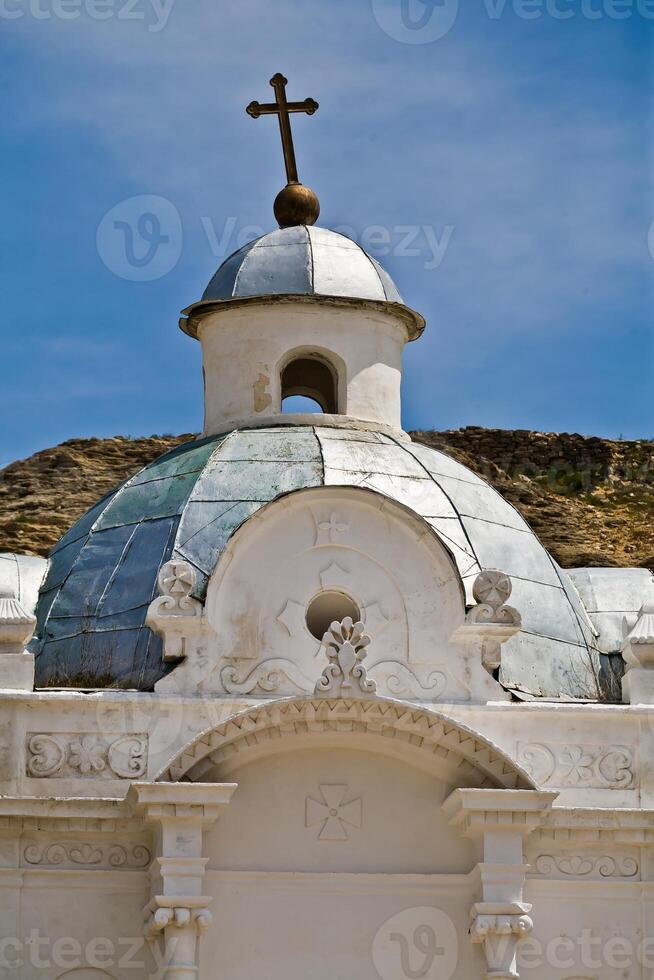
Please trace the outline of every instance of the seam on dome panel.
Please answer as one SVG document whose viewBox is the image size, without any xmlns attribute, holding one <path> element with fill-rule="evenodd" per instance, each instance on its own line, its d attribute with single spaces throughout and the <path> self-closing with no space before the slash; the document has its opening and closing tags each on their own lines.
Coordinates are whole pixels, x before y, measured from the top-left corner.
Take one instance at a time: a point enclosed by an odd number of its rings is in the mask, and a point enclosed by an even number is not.
<svg viewBox="0 0 654 980">
<path fill-rule="evenodd" d="M 254 242 L 248 243 L 250 247 L 244 246 L 243 249 L 248 249 L 245 252 L 234 279 L 231 295 L 233 299 L 239 295 L 237 291 L 241 274 L 244 270 L 244 268 L 251 254 L 258 246 L 262 238 L 258 238 Z"/>
<path fill-rule="evenodd" d="M 538 579 L 527 578 L 524 576 L 516 575 L 512 573 L 505 572 L 511 580 L 520 581 L 537 585 L 544 588 L 550 588 L 563 593 L 563 597 L 567 598 L 564 588 L 560 585 L 544 582 Z"/>
<path fill-rule="evenodd" d="M 311 428 L 317 443 L 319 455 L 319 459 L 322 470 L 321 482 L 322 486 L 325 486 L 325 476 L 326 468 L 324 454 L 324 450 L 322 442 L 316 426 L 312 426 Z"/>
<path fill-rule="evenodd" d="M 115 565 L 96 604 L 93 616 L 98 617 L 100 609 L 110 587 L 112 585 L 125 558 L 127 553 L 130 549 L 137 531 L 139 524 L 134 524 L 132 532 L 127 540 Z"/>
<path fill-rule="evenodd" d="M 377 283 L 381 288 L 383 298 L 387 301 L 391 301 L 386 291 L 385 285 L 377 267 L 371 256 L 360 246 L 358 246 L 360 251 L 366 258 L 373 269 Z"/>
<path fill-rule="evenodd" d="M 460 483 L 466 486 L 474 486 L 478 487 L 480 486 L 489 487 L 494 490 L 494 488 L 480 476 L 477 481 L 465 480 L 447 473 L 442 473 L 436 472 L 435 474 L 431 474 L 431 471 L 427 470 L 431 475 L 449 479 L 455 482 Z M 448 457 L 455 462 L 457 461 L 452 457 Z M 431 448 L 426 446 L 423 448 Z"/>
<path fill-rule="evenodd" d="M 150 604 L 151 600 L 125 609 L 117 613 L 109 613 L 103 616 L 98 616 L 86 617 L 79 614 L 52 617 L 52 623 L 65 623 L 68 621 L 93 619 L 94 624 L 99 621 L 115 618 L 142 609 L 147 610 Z M 92 635 L 99 632 L 112 632 L 116 630 L 137 629 L 141 628 L 146 624 L 143 623 L 130 626 L 112 626 L 103 628 L 105 629 L 98 628 L 94 625 L 90 628 L 83 629 L 84 635 Z M 50 637 L 48 642 L 54 642 L 57 638 Z"/>
<path fill-rule="evenodd" d="M 182 541 L 176 542 L 175 549 L 182 549 L 199 534 L 215 523 L 223 518 L 233 510 L 241 503 L 252 503 L 256 501 L 236 500 L 238 501 L 228 501 L 229 505 L 225 510 L 197 529 L 188 537 Z M 196 499 L 193 503 L 220 503 L 221 501 L 200 500 Z"/>
<path fill-rule="evenodd" d="M 564 644 L 568 646 L 574 647 L 583 651 L 585 649 L 585 645 L 577 641 L 567 640 L 561 637 L 553 636 L 546 633 L 540 633 L 534 630 L 531 630 L 523 628 L 519 631 L 531 636 L 537 637 L 550 640 L 554 642 Z M 596 675 L 593 669 L 593 677 Z"/>
<path fill-rule="evenodd" d="M 391 436 L 388 436 L 394 443 L 404 449 L 422 468 L 427 474 L 429 479 L 438 487 L 448 500 L 458 520 L 466 540 L 470 548 L 471 553 L 475 558 L 480 569 L 483 568 L 462 520 L 458 509 L 455 505 L 452 499 L 445 489 L 441 486 L 435 478 L 427 469 L 423 462 L 406 446 L 401 446 L 397 439 Z M 435 528 L 434 533 L 439 534 Z"/>
<path fill-rule="evenodd" d="M 79 636 L 83 636 L 96 635 L 97 633 L 110 634 L 136 631 L 145 628 L 142 626 L 120 626 L 109 628 L 104 630 L 92 631 L 82 629 L 72 633 L 63 635 L 59 637 L 52 637 L 47 640 L 48 645 L 74 639 Z"/>
<path fill-rule="evenodd" d="M 196 569 L 200 577 L 207 580 L 210 576 L 208 573 L 189 557 L 175 546 L 174 553 L 175 555 L 179 554 L 182 558 Z M 196 588 L 201 590 L 201 582 L 198 582 Z"/>
<path fill-rule="evenodd" d="M 524 517 L 518 508 L 497 491 L 489 481 L 482 477 L 477 474 L 478 478 L 482 484 L 490 489 L 499 496 L 506 504 L 510 508 L 526 523 L 527 523 Z M 459 482 L 478 486 L 480 484 L 469 481 L 462 480 L 457 477 L 451 476 L 447 474 L 437 474 L 446 479 L 456 480 Z M 451 459 L 455 462 L 457 462 L 454 457 L 449 456 L 441 450 L 433 450 L 441 455 Z M 430 449 L 431 447 L 426 446 L 421 443 L 416 443 L 424 449 Z M 531 529 L 532 533 L 537 537 L 536 533 Z M 426 469 L 425 465 L 421 463 L 421 464 Z M 415 454 L 411 453 L 412 457 Z M 467 516 L 474 516 L 472 515 L 464 515 Z M 539 542 L 542 544 L 539 537 Z M 511 525 L 505 525 L 509 527 Z M 388 438 L 393 438 L 389 436 Z M 419 463 L 421 461 L 418 459 Z"/>
<path fill-rule="evenodd" d="M 469 558 L 478 566 L 478 562 L 475 556 L 467 551 L 460 543 L 440 529 L 432 528 L 433 531 L 439 535 L 439 537 L 448 541 L 460 551 Z M 464 578 L 470 574 L 466 571 L 461 573 L 461 577 Z M 435 518 L 424 517 L 425 522 Z M 455 520 L 455 518 L 438 518 L 443 519 Z"/>
<path fill-rule="evenodd" d="M 390 473 L 386 470 L 371 470 L 367 469 L 366 472 L 370 475 L 378 475 L 387 477 L 391 477 L 403 480 L 430 482 L 428 477 L 411 475 Z M 338 472 L 364 472 L 364 470 L 350 467 L 335 466 L 330 464 L 327 468 Z M 374 445 L 374 443 L 362 443 L 368 445 Z M 339 440 L 331 440 L 336 442 Z"/>
<path fill-rule="evenodd" d="M 592 674 L 595 681 L 597 696 L 599 700 L 601 693 L 599 679 L 593 661 L 593 653 L 602 654 L 595 642 L 592 646 L 587 640 L 584 627 L 575 606 L 570 599 L 566 590 L 559 570 L 551 555 L 547 552 L 557 577 L 561 583 L 561 587 L 565 594 L 570 608 L 574 616 L 581 634 L 581 645 L 586 652 L 589 660 Z M 583 605 L 581 598 L 572 581 L 570 580 L 575 591 Z M 593 632 L 593 628 L 591 623 L 591 635 Z"/>
<path fill-rule="evenodd" d="M 536 537 L 534 532 L 525 520 L 526 527 L 522 528 L 485 518 L 460 510 L 461 516 L 484 523 L 492 525 Z M 542 545 L 542 542 L 538 542 Z"/>
<path fill-rule="evenodd" d="M 195 483 L 185 503 L 184 507 L 178 516 L 179 518 L 172 543 L 171 554 L 175 553 L 179 549 L 185 545 L 178 542 L 177 536 L 181 527 L 184 509 L 192 502 L 201 503 L 213 503 L 218 502 L 214 499 L 210 500 L 206 500 L 201 497 L 194 497 L 193 493 L 195 489 L 200 481 L 201 477 L 212 463 L 221 461 L 220 452 L 223 447 L 240 433 L 240 429 L 235 429 L 222 438 L 207 459 L 201 471 L 201 476 Z M 224 462 L 230 462 L 227 460 L 221 460 Z M 234 504 L 241 501 L 235 501 Z M 203 575 L 207 573 L 202 572 Z"/>
<path fill-rule="evenodd" d="M 307 235 L 310 265 L 310 294 L 315 296 L 315 259 L 313 242 L 310 230 L 308 226 L 303 226 Z"/>
</svg>

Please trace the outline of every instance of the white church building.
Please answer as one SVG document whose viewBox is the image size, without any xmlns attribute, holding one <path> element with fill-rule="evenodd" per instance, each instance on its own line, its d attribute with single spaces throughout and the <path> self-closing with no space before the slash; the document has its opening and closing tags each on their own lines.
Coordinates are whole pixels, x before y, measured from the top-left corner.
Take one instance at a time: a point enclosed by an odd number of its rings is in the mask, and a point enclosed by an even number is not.
<svg viewBox="0 0 654 980">
<path fill-rule="evenodd" d="M 456 980 L 650 980 L 654 975 L 654 583 L 646 569 L 560 569 L 518 512 L 482 479 L 447 455 L 414 443 L 401 426 L 400 385 L 403 347 L 420 339 L 426 321 L 403 301 L 387 272 L 352 240 L 317 226 L 318 198 L 297 180 L 288 112 L 315 112 L 316 103 L 286 103 L 284 78 L 275 75 L 276 103 L 247 108 L 252 116 L 275 112 L 280 118 L 289 182 L 275 204 L 280 228 L 245 246 L 221 264 L 203 296 L 183 313 L 182 330 L 202 346 L 205 398 L 204 433 L 145 467 L 102 499 L 66 533 L 47 558 L 0 555 L 0 977 L 10 980 Z M 283 400 L 301 394 L 317 401 L 322 414 L 283 414 Z M 621 677 L 622 699 L 610 696 L 609 675 Z"/>
</svg>

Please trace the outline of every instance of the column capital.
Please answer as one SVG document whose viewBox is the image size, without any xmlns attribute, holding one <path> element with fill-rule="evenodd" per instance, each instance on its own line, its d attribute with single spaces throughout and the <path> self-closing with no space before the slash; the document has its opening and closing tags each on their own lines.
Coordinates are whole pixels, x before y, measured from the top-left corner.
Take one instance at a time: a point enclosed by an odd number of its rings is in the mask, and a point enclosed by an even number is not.
<svg viewBox="0 0 654 980">
<path fill-rule="evenodd" d="M 200 821 L 203 827 L 208 827 L 217 819 L 222 809 L 229 804 L 238 784 L 234 783 L 200 783 L 134 782 L 130 787 L 127 799 L 134 813 L 141 813 L 147 821 L 178 820 Z"/>
<path fill-rule="evenodd" d="M 456 789 L 445 801 L 442 808 L 448 818 L 450 825 L 458 829 L 462 836 L 472 838 L 493 832 L 511 832 L 525 838 L 541 824 L 544 816 L 552 806 L 559 793 L 533 790 L 486 789 Z"/>
</svg>

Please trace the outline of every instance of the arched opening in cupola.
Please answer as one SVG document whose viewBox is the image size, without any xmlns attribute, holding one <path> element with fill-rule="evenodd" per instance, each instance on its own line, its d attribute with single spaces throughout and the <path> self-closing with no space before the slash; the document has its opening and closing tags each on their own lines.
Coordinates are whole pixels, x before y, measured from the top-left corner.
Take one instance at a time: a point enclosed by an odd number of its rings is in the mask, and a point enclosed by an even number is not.
<svg viewBox="0 0 654 980">
<path fill-rule="evenodd" d="M 337 377 L 335 370 L 325 359 L 313 355 L 301 354 L 287 362 L 281 373 L 281 403 L 283 412 L 294 411 L 317 411 L 329 414 L 338 414 Z"/>
</svg>

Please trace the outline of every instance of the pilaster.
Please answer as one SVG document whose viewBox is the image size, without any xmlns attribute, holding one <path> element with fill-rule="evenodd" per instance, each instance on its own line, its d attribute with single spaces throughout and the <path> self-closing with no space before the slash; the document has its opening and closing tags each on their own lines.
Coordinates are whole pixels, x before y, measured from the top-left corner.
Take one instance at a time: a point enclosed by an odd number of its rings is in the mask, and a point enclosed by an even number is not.
<svg viewBox="0 0 654 980">
<path fill-rule="evenodd" d="M 156 830 L 158 855 L 153 863 L 152 876 L 152 897 L 144 909 L 145 935 L 149 941 L 163 944 L 164 980 L 198 980 L 198 939 L 211 924 L 212 916 L 208 908 L 213 898 L 204 894 L 204 875 L 208 859 L 203 856 L 203 831 L 215 822 L 223 808 L 228 804 L 238 784 L 162 783 L 133 783 L 128 797 L 135 811 L 142 813 L 146 821 L 153 824 Z"/>
<path fill-rule="evenodd" d="M 515 980 L 520 977 L 517 968 L 517 948 L 519 940 L 532 932 L 531 906 L 523 901 L 523 891 L 527 868 L 524 862 L 524 841 L 542 822 L 557 794 L 532 790 L 458 789 L 448 797 L 443 806 L 451 824 L 462 836 L 478 841 L 481 859 L 478 865 L 480 900 L 471 907 L 470 941 L 483 945 L 487 963 L 486 980 Z"/>
</svg>

